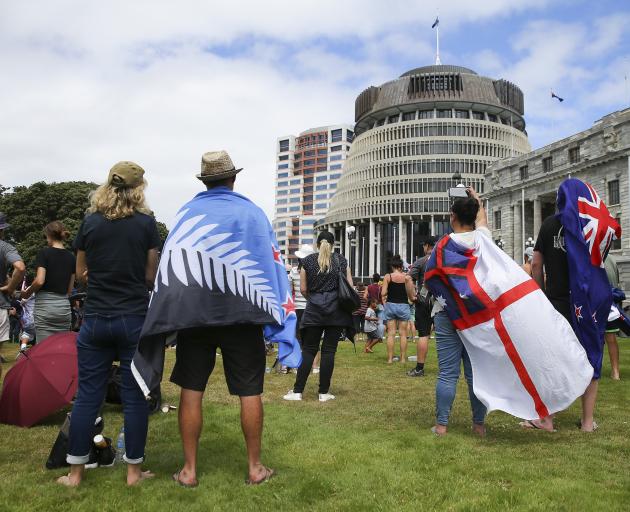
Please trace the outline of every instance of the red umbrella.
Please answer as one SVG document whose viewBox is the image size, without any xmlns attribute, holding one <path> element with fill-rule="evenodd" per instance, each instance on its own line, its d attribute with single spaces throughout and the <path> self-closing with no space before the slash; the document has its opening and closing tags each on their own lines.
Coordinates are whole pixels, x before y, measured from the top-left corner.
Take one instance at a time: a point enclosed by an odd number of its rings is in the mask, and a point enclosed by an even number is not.
<svg viewBox="0 0 630 512">
<path fill-rule="evenodd" d="M 74 397 L 78 384 L 78 367 L 76 342 L 77 332 L 62 332 L 53 335 L 27 351 L 6 374 L 0 400 L 0 423 L 29 427 L 68 404 Z"/>
</svg>

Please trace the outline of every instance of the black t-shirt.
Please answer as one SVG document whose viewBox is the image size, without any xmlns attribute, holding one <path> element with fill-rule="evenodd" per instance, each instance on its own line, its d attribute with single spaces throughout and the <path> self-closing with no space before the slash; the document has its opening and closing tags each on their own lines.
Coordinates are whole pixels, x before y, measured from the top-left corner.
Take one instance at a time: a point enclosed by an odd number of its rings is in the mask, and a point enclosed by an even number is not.
<svg viewBox="0 0 630 512">
<path fill-rule="evenodd" d="M 148 250 L 160 247 L 160 240 L 155 220 L 151 216 L 140 213 L 122 219 L 108 220 L 98 212 L 85 217 L 79 229 L 74 244 L 74 249 L 85 251 L 88 275 L 87 297 L 85 307 L 85 314 L 120 315 L 145 315 L 148 305 L 149 294 L 145 278 L 147 256 Z"/>
<path fill-rule="evenodd" d="M 65 249 L 50 247 L 45 247 L 38 252 L 35 263 L 36 268 L 41 267 L 46 269 L 45 283 L 39 291 L 44 291 L 67 295 L 71 277 L 75 272 L 75 257 L 71 252 Z"/>
<path fill-rule="evenodd" d="M 545 288 L 547 297 L 551 300 L 559 300 L 568 301 L 570 288 L 569 283 L 569 277 L 568 264 L 564 240 L 563 228 L 559 220 L 553 215 L 546 218 L 541 227 L 535 246 L 534 250 L 539 252 L 543 255 L 546 279 Z"/>
<path fill-rule="evenodd" d="M 345 277 L 347 269 L 347 261 L 344 256 L 338 253 L 331 254 L 331 263 L 327 272 L 320 272 L 320 267 L 318 261 L 319 254 L 315 253 L 308 256 L 302 260 L 302 265 L 306 273 L 307 279 L 307 287 L 309 293 L 320 292 L 334 291 L 338 290 L 339 282 L 339 274 L 341 270 Z"/>
</svg>

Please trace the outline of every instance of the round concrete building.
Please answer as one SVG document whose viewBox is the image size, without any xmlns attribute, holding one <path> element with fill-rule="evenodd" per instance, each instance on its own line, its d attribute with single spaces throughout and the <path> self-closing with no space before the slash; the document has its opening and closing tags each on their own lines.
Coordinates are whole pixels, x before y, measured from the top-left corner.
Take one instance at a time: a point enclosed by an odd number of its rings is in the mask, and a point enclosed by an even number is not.
<svg viewBox="0 0 630 512">
<path fill-rule="evenodd" d="M 523 92 L 509 81 L 484 77 L 465 67 L 445 65 L 433 65 L 414 69 L 403 74 L 400 78 L 363 91 L 355 101 L 355 136 L 327 216 L 316 227 L 334 232 L 341 251 L 349 259 L 354 276 L 365 278 L 375 272 L 387 273 L 391 255 L 399 254 L 409 263 L 422 254 L 422 240 L 430 235 L 440 236 L 449 230 L 449 202 L 447 190 L 461 182 L 482 192 L 486 166 L 500 159 L 525 154 L 531 150 L 525 129 Z"/>
</svg>

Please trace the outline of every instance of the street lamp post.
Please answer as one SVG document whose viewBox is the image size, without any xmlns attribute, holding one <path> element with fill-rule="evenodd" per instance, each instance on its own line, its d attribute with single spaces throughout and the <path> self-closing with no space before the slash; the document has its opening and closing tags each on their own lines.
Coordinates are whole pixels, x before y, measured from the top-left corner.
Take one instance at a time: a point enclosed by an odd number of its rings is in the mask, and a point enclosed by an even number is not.
<svg viewBox="0 0 630 512">
<path fill-rule="evenodd" d="M 364 269 L 365 249 L 365 236 L 362 236 L 361 239 L 361 277 L 363 280 L 364 276 Z"/>
<path fill-rule="evenodd" d="M 500 239 L 495 240 L 495 244 L 502 250 L 504 249 L 505 243 L 502 239 L 503 238 L 498 238 Z"/>
</svg>

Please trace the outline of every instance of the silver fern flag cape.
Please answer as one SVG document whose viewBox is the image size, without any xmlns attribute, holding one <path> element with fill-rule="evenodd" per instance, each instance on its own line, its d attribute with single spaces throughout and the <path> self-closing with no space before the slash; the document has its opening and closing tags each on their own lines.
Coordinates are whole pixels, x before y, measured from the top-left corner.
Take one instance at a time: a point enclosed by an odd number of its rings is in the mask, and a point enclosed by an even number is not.
<svg viewBox="0 0 630 512">
<path fill-rule="evenodd" d="M 279 357 L 281 364 L 297 368 L 301 362 L 301 351 L 295 336 L 297 318 L 293 299 L 289 291 L 285 265 L 270 224 L 264 212 L 247 198 L 224 187 L 218 187 L 197 195 L 180 209 L 163 249 L 146 318 L 137 351 L 132 362 L 132 372 L 146 397 L 159 389 L 163 371 L 165 343 L 176 335 L 178 330 L 191 327 L 248 324 L 263 325 L 265 338 L 279 344 Z"/>
</svg>

